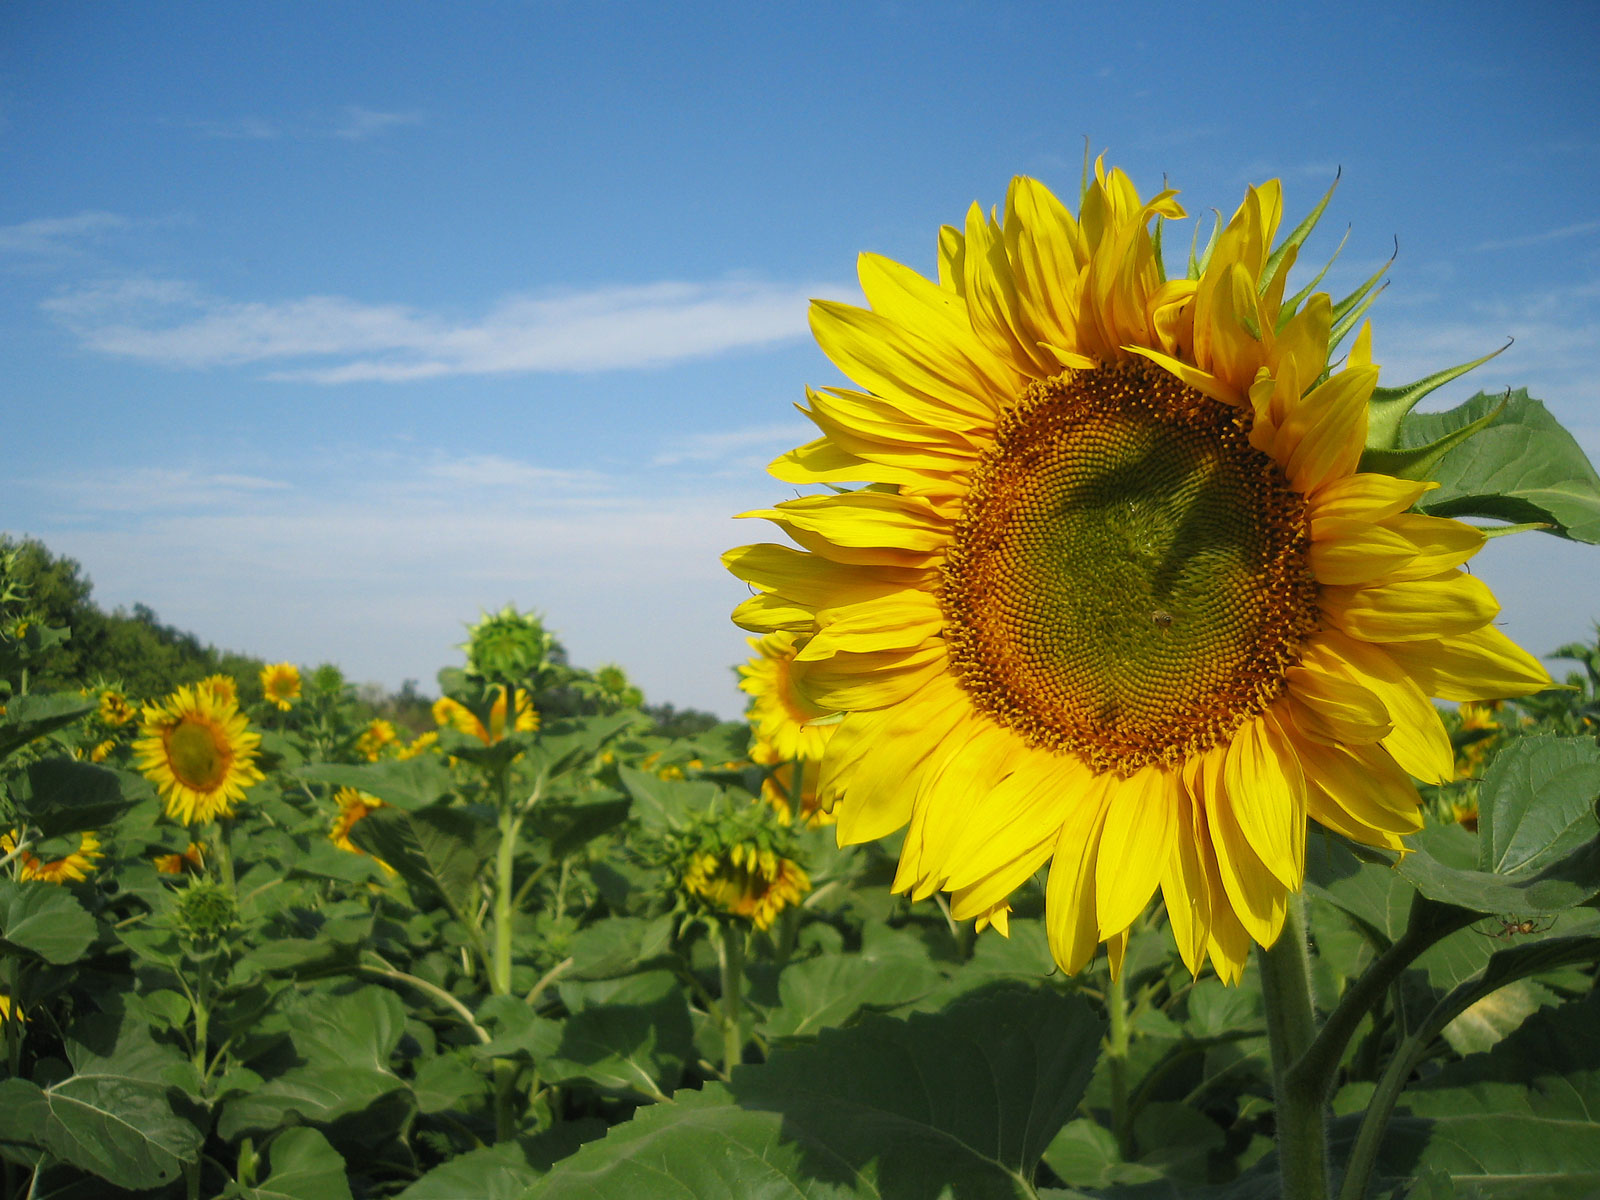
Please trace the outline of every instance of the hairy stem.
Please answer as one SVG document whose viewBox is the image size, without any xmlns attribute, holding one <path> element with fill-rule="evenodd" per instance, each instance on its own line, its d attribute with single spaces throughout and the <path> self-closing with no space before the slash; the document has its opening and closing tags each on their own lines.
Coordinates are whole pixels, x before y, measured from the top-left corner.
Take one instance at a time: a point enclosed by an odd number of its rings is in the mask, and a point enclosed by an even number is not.
<svg viewBox="0 0 1600 1200">
<path fill-rule="evenodd" d="M 1274 946 L 1258 950 L 1273 1072 L 1279 1165 L 1283 1200 L 1326 1200 L 1329 1195 L 1327 1129 L 1324 1095 L 1295 1076 L 1291 1069 L 1313 1043 L 1317 1032 L 1312 993 L 1303 896 L 1290 895 L 1284 928 Z"/>
</svg>

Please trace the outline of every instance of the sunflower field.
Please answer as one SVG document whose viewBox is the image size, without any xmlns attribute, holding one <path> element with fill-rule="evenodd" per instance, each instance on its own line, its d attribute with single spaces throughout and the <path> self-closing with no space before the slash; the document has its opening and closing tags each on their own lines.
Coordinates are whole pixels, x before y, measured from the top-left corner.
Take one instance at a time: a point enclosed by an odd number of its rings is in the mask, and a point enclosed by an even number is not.
<svg viewBox="0 0 1600 1200">
<path fill-rule="evenodd" d="M 1382 387 L 1367 321 L 1383 272 L 1340 300 L 1288 276 L 1329 197 L 1285 235 L 1277 183 L 1259 186 L 1169 273 L 1162 237 L 1187 216 L 1170 188 L 1144 200 L 1124 174 L 1093 163 L 1075 211 L 1031 179 L 939 235 L 937 279 L 864 255 L 865 308 L 815 303 L 817 341 L 854 385 L 808 393 L 818 437 L 776 461 L 772 474 L 809 492 L 756 513 L 787 537 L 729 550 L 724 562 L 751 590 L 733 619 L 753 636 L 740 676 L 748 718 L 683 733 L 651 715 L 621 667 L 573 668 L 538 616 L 509 607 L 476 622 L 422 729 L 366 715 L 340 677 L 282 662 L 134 696 L 116 679 L 30 687 L 71 630 L 41 622 L 0 554 L 0 1164 L 8 1198 L 814 1200 L 1579 1197 L 1600 1196 L 1600 645 L 1570 644 L 1541 660 L 1495 627 L 1500 607 L 1469 561 L 1492 535 L 1600 541 L 1600 480 L 1573 439 L 1527 393 L 1481 394 L 1445 412 L 1415 406 L 1477 363 Z"/>
</svg>

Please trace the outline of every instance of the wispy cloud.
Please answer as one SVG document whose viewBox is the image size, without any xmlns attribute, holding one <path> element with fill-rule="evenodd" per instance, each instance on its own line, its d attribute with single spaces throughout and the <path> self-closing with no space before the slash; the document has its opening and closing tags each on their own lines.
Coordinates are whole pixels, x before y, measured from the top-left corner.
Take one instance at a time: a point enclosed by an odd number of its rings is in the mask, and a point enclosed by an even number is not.
<svg viewBox="0 0 1600 1200">
<path fill-rule="evenodd" d="M 252 474 L 247 464 L 228 463 L 229 473 L 143 471 L 125 481 L 75 474 L 15 481 L 25 491 L 41 492 L 52 515 L 27 531 L 89 566 L 102 607 L 148 603 L 163 618 L 216 644 L 302 662 L 337 661 L 357 680 L 382 680 L 391 688 L 407 677 L 430 681 L 436 669 L 457 660 L 463 622 L 507 602 L 543 611 L 579 664 L 623 661 L 650 697 L 735 714 L 743 707 L 729 668 L 748 652 L 726 615 L 746 592 L 718 563 L 721 551 L 751 536 L 731 515 L 758 505 L 771 486 L 756 477 L 708 488 L 693 471 L 644 493 L 629 472 L 568 471 L 502 455 L 448 455 L 434 448 L 359 449 L 334 461 L 304 463 L 310 472 L 290 485 Z"/>
<path fill-rule="evenodd" d="M 154 279 L 126 279 L 63 292 L 45 302 L 45 308 L 96 351 L 173 367 L 198 368 L 258 363 L 272 366 L 271 378 L 327 384 L 374 381 L 395 382 L 458 375 L 593 371 L 652 366 L 805 337 L 806 307 L 818 288 L 745 281 L 673 282 L 505 297 L 476 320 L 451 319 L 410 306 L 369 304 L 339 296 L 311 296 L 273 303 L 222 301 L 185 282 Z M 847 289 L 836 287 L 821 291 L 839 295 Z"/>
<path fill-rule="evenodd" d="M 720 468 L 760 468 L 776 454 L 816 437 L 815 429 L 802 420 L 797 420 L 742 429 L 681 435 L 670 439 L 652 461 L 657 466 L 676 466 L 688 464 L 715 464 Z"/>
<path fill-rule="evenodd" d="M 1481 242 L 1470 248 L 1474 251 L 1492 251 L 1532 246 L 1600 232 L 1600 220 L 1590 220 L 1536 233 L 1507 238 Z"/>
<path fill-rule="evenodd" d="M 107 234 L 128 228 L 133 223 L 123 215 L 100 211 L 86 211 L 71 216 L 36 219 L 0 227 L 0 253 L 38 256 L 78 252 L 84 244 L 98 239 Z"/>
<path fill-rule="evenodd" d="M 346 106 L 330 130 L 332 136 L 348 140 L 366 140 L 380 135 L 395 128 L 423 123 L 423 114 L 416 111 L 381 111 L 358 106 Z"/>
<path fill-rule="evenodd" d="M 424 114 L 415 110 L 383 110 L 357 105 L 346 105 L 336 111 L 292 118 L 272 118 L 255 115 L 245 115 L 228 118 L 196 118 L 182 122 L 183 126 L 204 138 L 231 141 L 307 140 L 329 138 L 357 141 L 369 140 L 401 127 L 424 123 Z"/>
</svg>

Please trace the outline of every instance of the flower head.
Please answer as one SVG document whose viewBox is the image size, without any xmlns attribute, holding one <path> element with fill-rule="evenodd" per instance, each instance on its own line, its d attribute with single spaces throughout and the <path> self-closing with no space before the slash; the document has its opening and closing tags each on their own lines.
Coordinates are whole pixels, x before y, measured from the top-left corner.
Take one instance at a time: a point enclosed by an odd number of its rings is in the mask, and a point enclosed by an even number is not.
<svg viewBox="0 0 1600 1200">
<path fill-rule="evenodd" d="M 369 761 L 377 761 L 382 755 L 384 748 L 397 742 L 398 736 L 393 723 L 381 718 L 372 718 L 356 741 L 356 751 Z"/>
<path fill-rule="evenodd" d="M 207 688 L 181 687 L 159 704 L 145 705 L 140 738 L 132 745 L 142 773 L 157 785 L 169 815 L 190 825 L 233 814 L 235 803 L 242 799 L 246 789 L 265 778 L 255 763 L 261 735 L 249 731 L 246 719 L 232 703 L 223 701 Z"/>
<path fill-rule="evenodd" d="M 232 676 L 224 674 L 214 674 L 201 680 L 196 686 L 197 690 L 207 690 L 222 702 L 238 704 L 238 693 L 237 682 Z"/>
<path fill-rule="evenodd" d="M 798 544 L 743 546 L 724 559 L 757 593 L 734 613 L 747 630 L 794 635 L 793 688 L 818 710 L 845 714 L 826 748 L 819 790 L 847 844 L 907 828 L 895 888 L 918 897 L 949 890 L 954 916 L 995 919 L 1010 892 L 1049 862 L 1046 923 L 1055 960 L 1076 972 L 1105 940 L 1118 970 L 1128 930 L 1159 888 L 1185 963 L 1237 978 L 1252 942 L 1272 944 L 1304 876 L 1307 818 L 1367 844 L 1395 848 L 1421 823 L 1413 777 L 1439 783 L 1454 774 L 1450 744 L 1429 695 L 1458 700 L 1530 693 L 1549 682 L 1542 667 L 1492 626 L 1499 605 L 1461 566 L 1485 541 L 1481 529 L 1408 511 L 1431 485 L 1359 469 L 1377 370 L 1364 325 L 1340 364 L 1329 353 L 1360 315 L 1313 291 L 1285 299 L 1287 277 L 1310 223 L 1273 247 L 1283 208 L 1276 181 L 1254 188 L 1188 278 L 1167 278 L 1151 223 L 1184 217 L 1171 189 L 1143 200 L 1125 175 L 1097 163 L 1075 214 L 1035 180 L 1015 179 L 1002 214 L 970 210 L 963 230 L 943 231 L 937 281 L 870 254 L 860 261 L 867 309 L 818 300 L 811 321 L 822 349 L 861 387 L 808 393 L 820 437 L 776 461 L 781 480 L 832 488 L 760 511 Z"/>
<path fill-rule="evenodd" d="M 301 694 L 301 677 L 297 667 L 293 663 L 284 662 L 263 667 L 260 674 L 260 680 L 265 698 L 280 710 L 288 711 Z"/>
<path fill-rule="evenodd" d="M 511 682 L 520 684 L 537 676 L 546 666 L 553 647 L 553 639 L 536 613 L 520 613 L 510 604 L 496 614 L 482 613 L 478 622 L 469 628 L 469 639 L 461 648 L 467 653 L 467 672 L 494 683 Z"/>
<path fill-rule="evenodd" d="M 724 809 L 719 802 L 667 838 L 666 862 L 681 908 L 696 917 L 745 921 L 765 931 L 784 908 L 799 903 L 812 884 L 797 857 L 793 829 L 785 822 L 780 824 L 768 805 L 757 803 Z"/>
<path fill-rule="evenodd" d="M 57 884 L 84 881 L 103 855 L 100 841 L 95 833 L 86 831 L 78 834 L 78 845 L 61 858 L 44 862 L 28 849 L 19 854 L 19 878 L 24 881 L 35 880 Z M 18 845 L 16 831 L 0 835 L 0 855 L 9 855 Z"/>
<path fill-rule="evenodd" d="M 453 728 L 462 733 L 476 737 L 486 745 L 492 745 L 504 736 L 506 704 L 505 688 L 490 689 L 496 696 L 490 709 L 488 727 L 470 708 L 450 697 L 442 697 L 433 704 L 432 713 L 435 722 L 442 728 Z M 532 707 L 531 697 L 524 689 L 518 689 L 515 731 L 520 732 L 536 732 L 540 726 L 540 714 Z"/>
<path fill-rule="evenodd" d="M 101 693 L 98 705 L 97 714 L 101 722 L 108 727 L 117 728 L 127 724 L 137 716 L 136 711 L 122 691 L 112 688 L 107 688 Z"/>
<path fill-rule="evenodd" d="M 183 852 L 155 856 L 152 861 L 157 871 L 162 874 L 177 875 L 204 871 L 204 849 L 199 843 L 191 841 Z"/>
<path fill-rule="evenodd" d="M 355 845 L 350 838 L 350 831 L 357 823 L 376 810 L 385 807 L 384 800 L 346 785 L 338 789 L 334 798 L 339 807 L 330 829 L 330 839 L 341 850 L 365 855 L 366 851 Z M 391 865 L 381 859 L 375 859 L 387 875 L 393 875 L 397 872 Z"/>
</svg>

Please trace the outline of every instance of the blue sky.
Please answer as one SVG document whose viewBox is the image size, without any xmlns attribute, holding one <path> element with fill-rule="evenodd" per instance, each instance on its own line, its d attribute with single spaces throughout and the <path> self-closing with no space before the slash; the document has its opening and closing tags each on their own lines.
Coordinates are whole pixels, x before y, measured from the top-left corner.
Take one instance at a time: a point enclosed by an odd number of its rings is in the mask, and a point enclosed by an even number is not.
<svg viewBox="0 0 1600 1200">
<path fill-rule="evenodd" d="M 216 645 L 303 663 L 338 661 L 355 680 L 430 683 L 481 608 L 539 608 L 581 664 L 621 661 L 652 698 L 737 714 L 731 670 L 745 646 L 725 615 L 745 592 L 717 563 L 721 549 L 769 535 L 730 516 L 786 495 L 762 466 L 809 433 L 791 406 L 806 385 L 840 382 L 805 330 L 808 296 L 854 298 L 854 255 L 872 249 L 931 273 L 936 231 L 1025 172 L 1073 197 L 1087 137 L 1148 192 L 1170 179 L 1192 214 L 1234 208 L 1248 182 L 1280 175 L 1292 217 L 1310 208 L 1341 167 L 1343 178 L 1313 249 L 1325 254 L 1351 230 L 1329 284 L 1345 290 L 1400 247 L 1373 324 L 1384 382 L 1402 382 L 1517 339 L 1503 356 L 1429 401 L 1445 407 L 1484 387 L 1527 386 L 1600 458 L 1600 37 L 1587 4 L 1231 6 L 982 3 L 726 4 L 48 4 L 20 0 L 0 17 L 0 373 L 6 398 L 4 527 L 80 559 L 104 607 L 141 602 Z M 1475 564 L 1505 604 L 1505 628 L 1538 652 L 1586 634 L 1600 610 L 1600 551 L 1527 534 L 1495 542 Z"/>
</svg>

